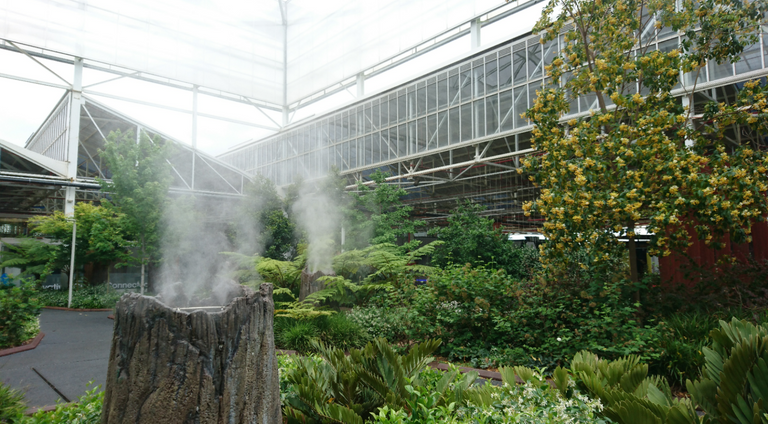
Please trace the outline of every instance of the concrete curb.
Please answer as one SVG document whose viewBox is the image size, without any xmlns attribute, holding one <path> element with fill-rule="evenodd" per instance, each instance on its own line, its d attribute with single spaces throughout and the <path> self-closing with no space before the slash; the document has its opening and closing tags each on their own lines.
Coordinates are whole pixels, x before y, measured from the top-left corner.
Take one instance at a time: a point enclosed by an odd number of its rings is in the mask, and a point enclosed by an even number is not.
<svg viewBox="0 0 768 424">
<path fill-rule="evenodd" d="M 39 332 L 37 336 L 28 344 L 11 348 L 0 350 L 0 357 L 8 356 L 9 355 L 26 351 L 31 350 L 36 348 L 45 335 L 43 332 Z"/>
<path fill-rule="evenodd" d="M 114 310 L 112 308 L 106 309 L 81 309 L 69 308 L 61 307 L 45 306 L 42 308 L 46 309 L 57 310 L 67 311 L 88 312 L 109 312 Z"/>
</svg>

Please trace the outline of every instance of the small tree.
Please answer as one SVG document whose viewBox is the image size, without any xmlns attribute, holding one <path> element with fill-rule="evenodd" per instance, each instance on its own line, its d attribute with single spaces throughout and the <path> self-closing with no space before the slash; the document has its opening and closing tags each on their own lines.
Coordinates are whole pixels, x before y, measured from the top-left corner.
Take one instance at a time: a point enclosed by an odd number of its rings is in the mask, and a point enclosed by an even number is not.
<svg viewBox="0 0 768 424">
<path fill-rule="evenodd" d="M 272 181 L 258 174 L 252 182 L 247 185 L 245 189 L 246 197 L 241 205 L 242 215 L 240 226 L 236 231 L 239 237 L 253 238 L 261 252 L 245 252 L 249 254 L 259 253 L 264 257 L 279 260 L 291 260 L 296 255 L 297 247 L 297 241 L 295 235 L 296 230 L 295 225 L 286 214 L 286 203 L 278 194 L 277 189 Z M 248 240 L 240 240 L 247 245 Z"/>
<path fill-rule="evenodd" d="M 374 245 L 384 243 L 395 243 L 398 239 L 413 233 L 425 223 L 419 221 L 415 221 L 410 218 L 412 207 L 404 205 L 400 199 L 408 193 L 398 186 L 385 183 L 387 175 L 377 169 L 369 177 L 375 184 L 374 189 L 361 183 L 358 186 L 358 192 L 354 197 L 354 205 L 350 212 L 351 244 L 358 247 L 364 247 L 369 244 Z"/>
<path fill-rule="evenodd" d="M 104 207 L 94 205 L 90 203 L 78 203 L 75 207 L 74 216 L 77 226 L 75 253 L 75 261 L 80 264 L 91 263 L 109 263 L 115 261 L 125 261 L 129 256 L 128 248 L 134 245 L 126 237 L 124 215 L 117 213 Z M 35 233 L 44 235 L 58 243 L 57 257 L 52 258 L 52 262 L 63 264 L 68 263 L 71 253 L 72 232 L 73 226 L 62 212 L 58 211 L 52 215 L 30 219 L 30 226 Z"/>
<path fill-rule="evenodd" d="M 109 209 L 124 215 L 125 229 L 135 239 L 139 257 L 134 260 L 141 265 L 141 292 L 144 293 L 146 265 L 156 261 L 159 248 L 160 234 L 159 224 L 162 218 L 162 213 L 171 180 L 170 165 L 168 161 L 170 146 L 161 142 L 159 138 L 152 140 L 145 134 L 140 135 L 138 142 L 132 132 L 122 133 L 118 130 L 109 134 L 103 154 L 112 175 L 111 180 L 99 180 L 104 192 L 108 193 L 107 198 L 102 203 Z"/>
<path fill-rule="evenodd" d="M 526 212 L 536 211 L 545 217 L 544 232 L 550 240 L 543 249 L 545 266 L 570 265 L 568 252 L 585 248 L 590 254 L 578 266 L 587 267 L 608 263 L 605 259 L 621 250 L 620 237 L 629 240 L 631 279 L 639 279 L 635 251 L 635 227 L 642 220 L 653 235 L 650 252 L 666 256 L 674 249 L 685 249 L 694 235 L 715 246 L 720 235 L 730 233 L 735 242 L 749 241 L 751 222 L 761 219 L 768 209 L 766 202 L 768 156 L 749 143 L 726 145 L 722 131 L 733 122 L 765 125 L 766 88 L 754 82 L 746 84 L 735 105 L 710 104 L 703 120 L 694 120 L 693 111 L 670 92 L 678 86 L 681 74 L 695 82 L 706 62 L 735 62 L 746 46 L 757 42 L 763 3 L 732 0 L 671 1 L 665 0 L 615 0 L 609 1 L 551 0 L 535 28 L 546 44 L 561 37 L 561 51 L 547 66 L 550 81 L 561 82 L 541 89 L 527 117 L 534 122 L 533 143 L 544 154 L 528 158 L 524 163 L 542 192 L 539 199 L 524 206 Z M 597 102 L 590 115 L 561 122 L 578 97 Z M 657 51 L 655 42 L 658 34 L 681 34 L 681 42 Z"/>
</svg>

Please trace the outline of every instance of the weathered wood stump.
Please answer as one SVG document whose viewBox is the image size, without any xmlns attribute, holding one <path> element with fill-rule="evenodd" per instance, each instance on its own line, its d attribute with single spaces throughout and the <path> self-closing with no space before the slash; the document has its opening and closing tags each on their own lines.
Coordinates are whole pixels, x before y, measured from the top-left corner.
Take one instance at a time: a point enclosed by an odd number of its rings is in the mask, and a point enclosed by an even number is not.
<svg viewBox="0 0 768 424">
<path fill-rule="evenodd" d="M 330 276 L 336 276 L 333 272 L 327 274 L 319 271 L 311 273 L 307 267 L 302 271 L 300 279 L 301 280 L 299 300 L 303 301 L 308 295 L 324 289 L 325 285 L 323 281 L 318 281 L 319 277 Z"/>
<path fill-rule="evenodd" d="M 262 284 L 258 293 L 246 288 L 224 308 L 215 312 L 195 311 L 190 313 L 171 308 L 153 298 L 134 294 L 125 294 L 116 305 L 114 328 L 101 423 L 260 423 L 282 423 L 278 371 L 273 332 L 274 303 L 271 284 Z"/>
</svg>

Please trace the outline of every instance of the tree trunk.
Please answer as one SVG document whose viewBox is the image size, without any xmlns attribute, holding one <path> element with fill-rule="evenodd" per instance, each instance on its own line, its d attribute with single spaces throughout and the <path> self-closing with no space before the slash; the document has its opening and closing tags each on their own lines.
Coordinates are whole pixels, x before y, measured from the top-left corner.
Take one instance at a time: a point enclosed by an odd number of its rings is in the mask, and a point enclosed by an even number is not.
<svg viewBox="0 0 768 424">
<path fill-rule="evenodd" d="M 318 281 L 319 278 L 325 276 L 336 276 L 333 272 L 326 274 L 321 271 L 318 271 L 314 273 L 310 273 L 308 267 L 302 271 L 301 276 L 300 294 L 299 299 L 302 301 L 309 295 L 325 288 L 325 284 L 321 281 Z"/>
<path fill-rule="evenodd" d="M 133 293 L 124 295 L 116 306 L 114 329 L 101 422 L 105 424 L 152 423 L 282 423 L 277 360 L 275 354 L 273 327 L 274 307 L 271 284 L 262 284 L 258 293 L 242 287 L 238 296 L 220 311 L 208 312 L 201 310 L 189 313 L 169 307 L 154 298 Z"/>
</svg>

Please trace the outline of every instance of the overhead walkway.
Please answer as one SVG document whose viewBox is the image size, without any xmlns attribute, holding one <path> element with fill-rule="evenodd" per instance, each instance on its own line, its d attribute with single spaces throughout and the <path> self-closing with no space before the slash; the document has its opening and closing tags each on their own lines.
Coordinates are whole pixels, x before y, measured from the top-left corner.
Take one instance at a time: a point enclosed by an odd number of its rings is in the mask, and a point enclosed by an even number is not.
<svg viewBox="0 0 768 424">
<path fill-rule="evenodd" d="M 539 36 L 529 35 L 473 55 L 453 65 L 435 71 L 380 94 L 363 99 L 338 110 L 296 125 L 273 136 L 245 144 L 218 157 L 251 175 L 262 174 L 282 186 L 299 179 L 308 180 L 321 177 L 334 167 L 350 179 L 350 189 L 358 182 L 367 182 L 371 172 L 380 169 L 390 173 L 389 181 L 409 191 L 408 201 L 414 205 L 417 215 L 424 219 L 444 219 L 459 198 L 470 198 L 487 206 L 487 213 L 510 228 L 525 229 L 535 226 L 539 217 L 524 217 L 521 207 L 523 202 L 534 198 L 535 190 L 525 176 L 516 174 L 520 156 L 532 153 L 530 138 L 531 124 L 521 116 L 534 102 L 537 90 L 545 83 L 545 67 L 558 53 L 563 38 L 541 45 Z M 723 101 L 734 97 L 743 81 L 765 76 L 768 41 L 761 35 L 761 41 L 743 52 L 741 60 L 734 64 L 709 63 L 699 74 L 695 94 L 691 94 L 694 84 L 693 75 L 681 75 L 681 83 L 674 93 L 695 108 L 709 100 Z M 679 46 L 679 36 L 671 30 L 661 30 L 654 39 L 652 48 L 665 52 Z M 595 97 L 587 96 L 571 101 L 571 117 L 582 116 L 597 108 Z M 728 133 L 734 140 L 755 136 L 734 127 Z M 648 30 L 656 23 L 651 19 Z"/>
</svg>

